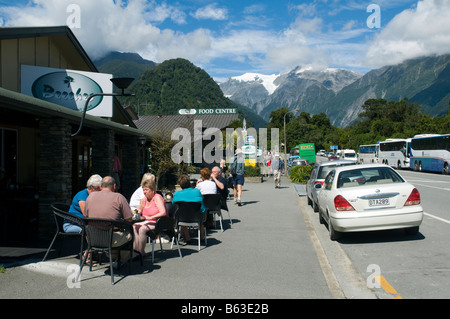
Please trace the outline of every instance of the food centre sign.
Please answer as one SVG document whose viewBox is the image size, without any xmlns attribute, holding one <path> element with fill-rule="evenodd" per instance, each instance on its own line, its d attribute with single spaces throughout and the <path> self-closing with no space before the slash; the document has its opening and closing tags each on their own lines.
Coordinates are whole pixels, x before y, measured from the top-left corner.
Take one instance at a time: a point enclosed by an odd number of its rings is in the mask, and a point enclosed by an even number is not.
<svg viewBox="0 0 450 319">
<path fill-rule="evenodd" d="M 237 114 L 237 109 L 181 109 L 177 112 L 181 115 L 192 115 L 201 114 L 199 115 L 206 114 Z"/>
<path fill-rule="evenodd" d="M 112 75 L 99 73 L 49 68 L 25 65 L 21 65 L 21 93 L 49 102 L 57 104 L 74 110 L 83 111 L 86 102 L 90 95 L 101 93 L 113 93 L 113 85 L 111 81 Z M 113 98 L 110 96 L 96 96 L 90 100 L 87 109 L 87 114 L 104 117 L 113 117 Z"/>
</svg>

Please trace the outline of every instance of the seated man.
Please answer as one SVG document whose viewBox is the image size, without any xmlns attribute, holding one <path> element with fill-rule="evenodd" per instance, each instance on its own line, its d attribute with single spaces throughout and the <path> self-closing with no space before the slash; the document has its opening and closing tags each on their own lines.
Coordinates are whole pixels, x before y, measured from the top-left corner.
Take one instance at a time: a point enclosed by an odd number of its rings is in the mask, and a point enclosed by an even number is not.
<svg viewBox="0 0 450 319">
<path fill-rule="evenodd" d="M 191 188 L 189 175 L 181 175 L 179 179 L 178 178 L 178 183 L 183 190 L 176 191 L 171 202 L 175 204 L 179 201 L 192 202 L 201 202 L 201 211 L 206 214 L 206 207 L 204 206 L 203 199 L 202 195 L 199 189 L 195 188 Z M 189 243 L 190 239 L 188 228 L 186 226 L 182 226 L 182 229 L 184 236 L 185 241 Z M 202 223 L 201 230 L 201 234 L 204 234 L 204 227 Z M 205 238 L 201 238 L 202 241 Z"/>
<path fill-rule="evenodd" d="M 226 201 L 227 198 L 229 193 L 227 182 L 225 178 L 221 175 L 221 170 L 218 166 L 214 166 L 216 167 L 213 167 L 211 177 L 212 179 L 215 183 L 217 188 L 217 192 L 221 194 L 221 199 Z"/>
<path fill-rule="evenodd" d="M 116 188 L 115 180 L 111 176 L 107 176 L 102 179 L 101 191 L 92 193 L 86 200 L 85 209 L 85 215 L 89 218 L 96 218 L 118 220 L 124 220 L 130 222 L 132 221 L 132 214 L 131 209 L 126 199 L 122 194 L 115 192 Z M 132 236 L 131 232 L 125 231 L 126 232 L 118 231 L 113 233 L 113 247 L 119 247 L 132 240 Z M 127 260 L 132 256 L 129 256 L 129 251 L 120 251 L 120 260 Z M 113 258 L 117 259 L 118 255 L 114 254 Z"/>
<path fill-rule="evenodd" d="M 95 191 L 100 191 L 101 184 L 102 180 L 101 176 L 96 174 L 91 176 L 87 182 L 86 188 L 77 193 L 74 197 L 71 204 L 68 212 L 80 218 L 84 218 L 85 217 L 84 213 L 86 200 L 91 193 Z M 64 232 L 69 233 L 81 233 L 82 230 L 80 226 L 72 223 L 72 222 L 65 220 L 63 226 Z"/>
</svg>

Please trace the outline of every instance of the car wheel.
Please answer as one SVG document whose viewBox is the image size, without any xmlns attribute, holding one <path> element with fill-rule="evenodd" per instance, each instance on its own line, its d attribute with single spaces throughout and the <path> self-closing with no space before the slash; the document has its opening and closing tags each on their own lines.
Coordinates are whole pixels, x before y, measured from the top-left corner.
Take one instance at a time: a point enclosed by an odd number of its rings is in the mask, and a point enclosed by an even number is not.
<svg viewBox="0 0 450 319">
<path fill-rule="evenodd" d="M 448 175 L 449 174 L 449 170 L 448 165 L 449 164 L 445 163 L 443 169 L 443 173 L 444 175 Z"/>
<path fill-rule="evenodd" d="M 319 210 L 318 206 L 316 202 L 312 201 L 312 205 L 313 209 L 314 212 L 318 212 Z"/>
<path fill-rule="evenodd" d="M 333 241 L 335 241 L 341 238 L 342 237 L 342 233 L 337 231 L 334 229 L 332 224 L 331 221 L 328 223 L 328 227 L 330 238 Z"/>
<path fill-rule="evenodd" d="M 405 231 L 407 235 L 416 235 L 419 231 L 419 226 L 414 226 L 416 227 L 405 228 Z"/>
<path fill-rule="evenodd" d="M 311 205 L 312 207 L 312 203 L 313 203 L 311 199 L 307 196 L 307 201 L 308 205 Z"/>
<path fill-rule="evenodd" d="M 419 164 L 418 168 L 419 172 L 422 172 L 422 164 L 420 161 Z"/>
<path fill-rule="evenodd" d="M 319 209 L 318 215 L 319 213 L 319 223 L 322 224 L 326 224 L 326 223 L 325 219 L 324 219 L 322 214 L 320 210 Z"/>
</svg>

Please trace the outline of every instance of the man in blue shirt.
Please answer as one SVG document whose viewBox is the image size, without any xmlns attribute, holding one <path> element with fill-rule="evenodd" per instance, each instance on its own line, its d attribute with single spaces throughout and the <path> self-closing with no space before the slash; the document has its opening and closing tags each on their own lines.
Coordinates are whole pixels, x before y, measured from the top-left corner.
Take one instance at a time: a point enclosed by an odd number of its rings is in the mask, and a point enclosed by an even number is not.
<svg viewBox="0 0 450 319">
<path fill-rule="evenodd" d="M 80 218 L 85 218 L 84 211 L 85 204 L 86 200 L 91 192 L 96 191 L 100 191 L 101 187 L 102 177 L 96 174 L 91 176 L 87 182 L 86 188 L 76 194 L 73 199 L 68 212 Z M 81 233 L 82 230 L 80 226 L 72 223 L 69 221 L 65 220 L 63 226 L 64 232 L 69 233 Z"/>
</svg>

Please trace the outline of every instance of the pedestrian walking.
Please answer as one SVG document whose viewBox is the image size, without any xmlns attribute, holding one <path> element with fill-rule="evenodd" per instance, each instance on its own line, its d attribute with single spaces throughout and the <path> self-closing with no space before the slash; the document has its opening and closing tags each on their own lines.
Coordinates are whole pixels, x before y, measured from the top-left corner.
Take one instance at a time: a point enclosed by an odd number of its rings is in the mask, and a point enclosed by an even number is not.
<svg viewBox="0 0 450 319">
<path fill-rule="evenodd" d="M 284 163 L 282 159 L 280 158 L 279 154 L 276 154 L 274 159 L 272 163 L 274 178 L 275 188 L 280 188 L 281 186 L 281 174 L 284 168 Z"/>
<path fill-rule="evenodd" d="M 240 149 L 238 149 L 233 159 L 233 161 L 230 165 L 230 172 L 232 176 L 233 191 L 234 199 L 234 203 L 241 206 L 241 202 L 242 188 L 244 184 L 245 162 L 245 160 Z"/>
</svg>

